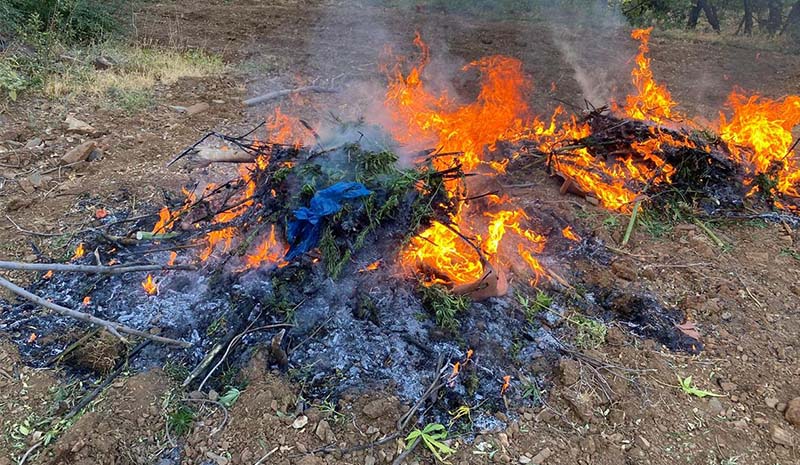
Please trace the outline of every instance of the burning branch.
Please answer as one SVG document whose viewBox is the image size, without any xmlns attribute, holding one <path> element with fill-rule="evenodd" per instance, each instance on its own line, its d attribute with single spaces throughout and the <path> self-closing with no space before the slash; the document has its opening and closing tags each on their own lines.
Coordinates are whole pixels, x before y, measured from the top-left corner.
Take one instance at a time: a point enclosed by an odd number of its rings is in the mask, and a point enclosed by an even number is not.
<svg viewBox="0 0 800 465">
<path fill-rule="evenodd" d="M 118 323 L 98 318 L 94 316 L 55 304 L 43 298 L 31 293 L 0 276 L 0 286 L 30 301 L 68 317 L 100 326 L 106 329 L 112 334 L 124 341 L 126 340 L 120 333 L 133 335 L 164 344 L 188 348 L 192 346 L 190 343 L 186 342 L 159 336 L 125 326 Z"/>
</svg>

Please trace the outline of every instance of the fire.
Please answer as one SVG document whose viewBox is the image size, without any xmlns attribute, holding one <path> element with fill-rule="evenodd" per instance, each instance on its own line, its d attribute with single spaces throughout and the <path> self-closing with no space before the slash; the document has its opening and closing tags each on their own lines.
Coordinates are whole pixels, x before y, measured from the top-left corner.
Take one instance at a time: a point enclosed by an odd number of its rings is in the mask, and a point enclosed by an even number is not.
<svg viewBox="0 0 800 465">
<path fill-rule="evenodd" d="M 283 263 L 282 258 L 285 255 L 287 248 L 280 243 L 276 238 L 274 225 L 272 225 L 269 236 L 259 244 L 253 253 L 245 257 L 245 265 L 243 270 L 253 269 L 268 264 L 278 264 L 279 266 Z"/>
<path fill-rule="evenodd" d="M 267 118 L 266 123 L 266 127 L 270 141 L 275 143 L 291 145 L 299 148 L 304 142 L 303 136 L 307 131 L 299 119 L 288 116 L 281 111 L 280 107 L 276 107 L 274 114 Z"/>
<path fill-rule="evenodd" d="M 367 265 L 363 268 L 358 271 L 360 272 L 364 272 L 377 270 L 381 264 L 381 260 L 377 260 Z"/>
<path fill-rule="evenodd" d="M 85 296 L 83 299 L 82 304 L 83 306 L 87 306 L 90 305 L 91 301 L 91 297 L 89 296 Z"/>
<path fill-rule="evenodd" d="M 247 164 L 239 165 L 239 173 L 241 181 L 245 183 L 245 188 L 241 195 L 231 200 L 230 204 L 234 206 L 215 215 L 212 220 L 212 224 L 217 225 L 226 225 L 244 214 L 253 203 L 252 198 L 257 186 L 252 178 L 252 165 Z M 222 253 L 230 250 L 236 231 L 235 226 L 224 226 L 208 233 L 206 237 L 206 247 L 201 251 L 200 256 L 201 261 L 206 261 L 218 247 L 222 243 Z"/>
<path fill-rule="evenodd" d="M 451 283 L 456 285 L 474 282 L 481 278 L 484 273 L 480 257 L 475 249 L 470 246 L 464 239 L 455 232 L 459 230 L 455 225 L 450 228 L 439 222 L 433 222 L 430 227 L 411 239 L 410 243 L 401 253 L 401 260 L 404 265 L 408 265 L 430 276 L 429 283 Z"/>
<path fill-rule="evenodd" d="M 640 41 L 638 54 L 635 59 L 637 67 L 632 70 L 632 81 L 638 93 L 627 96 L 624 110 L 627 115 L 635 119 L 652 121 L 658 123 L 669 120 L 673 117 L 673 109 L 676 105 L 666 87 L 655 82 L 650 65 L 650 60 L 647 56 L 649 49 L 649 40 L 653 27 L 646 29 L 637 29 L 632 31 L 631 38 Z"/>
<path fill-rule="evenodd" d="M 146 279 L 142 282 L 142 286 L 146 293 L 150 295 L 156 295 L 158 292 L 158 287 L 153 278 L 151 274 L 147 274 Z"/>
<path fill-rule="evenodd" d="M 423 84 L 422 75 L 430 60 L 430 50 L 417 33 L 414 42 L 421 52 L 420 62 L 405 75 L 398 63 L 391 72 L 385 103 L 391 114 L 395 124 L 391 129 L 393 135 L 398 141 L 406 143 L 428 141 L 439 144 L 441 153 L 457 152 L 457 155 L 434 158 L 434 168 L 445 169 L 451 166 L 456 156 L 465 171 L 473 171 L 485 162 L 481 159 L 485 147 L 491 147 L 505 135 L 521 130 L 528 111 L 525 95 L 531 84 L 523 73 L 521 62 L 513 58 L 501 56 L 491 56 L 469 63 L 463 70 L 475 69 L 481 74 L 481 88 L 476 100 L 466 105 L 458 105 L 445 93 L 436 96 Z"/>
<path fill-rule="evenodd" d="M 79 243 L 75 250 L 73 255 L 72 258 L 74 260 L 82 258 L 85 254 L 84 244 L 83 243 Z"/>
<path fill-rule="evenodd" d="M 167 265 L 168 263 L 168 266 L 174 266 L 175 263 L 177 258 L 178 254 L 176 251 L 172 251 L 171 250 L 170 255 Z"/>
<path fill-rule="evenodd" d="M 504 395 L 507 390 L 510 386 L 511 375 L 504 375 L 502 379 L 502 384 L 500 394 L 501 396 Z"/>
<path fill-rule="evenodd" d="M 155 234 L 163 232 L 168 232 L 171 228 L 173 222 L 171 213 L 168 207 L 163 206 L 159 212 L 159 219 L 154 226 L 151 232 Z"/>
<path fill-rule="evenodd" d="M 51 279 L 54 274 L 53 270 L 49 270 L 43 275 L 43 279 Z"/>
<path fill-rule="evenodd" d="M 28 343 L 30 344 L 34 343 L 37 339 L 38 337 L 36 333 L 34 332 L 33 332 L 29 335 L 28 339 Z"/>
<path fill-rule="evenodd" d="M 756 95 L 748 97 L 735 91 L 729 96 L 728 105 L 734 112 L 730 120 L 720 113 L 720 137 L 727 143 L 734 161 L 743 166 L 747 175 L 763 174 L 773 176 L 777 182 L 776 190 L 781 193 L 800 198 L 800 160 L 790 152 L 793 140 L 792 129 L 800 124 L 800 96 L 788 96 L 780 100 L 772 100 Z"/>
<path fill-rule="evenodd" d="M 581 240 L 580 236 L 568 225 L 569 226 L 565 226 L 562 230 L 562 233 L 563 237 L 573 241 L 580 242 Z"/>
</svg>

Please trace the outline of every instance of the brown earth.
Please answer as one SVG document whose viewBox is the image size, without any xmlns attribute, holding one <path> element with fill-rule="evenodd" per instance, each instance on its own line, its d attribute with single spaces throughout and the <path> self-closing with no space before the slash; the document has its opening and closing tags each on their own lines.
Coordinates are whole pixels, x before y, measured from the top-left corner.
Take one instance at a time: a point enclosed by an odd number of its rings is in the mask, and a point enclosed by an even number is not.
<svg viewBox="0 0 800 465">
<path fill-rule="evenodd" d="M 427 8 L 401 9 L 349 2 L 175 1 L 145 4 L 137 17 L 137 39 L 169 46 L 198 47 L 222 54 L 232 67 L 224 77 L 186 80 L 156 89 L 157 106 L 133 116 L 86 99 L 68 104 L 29 97 L 9 106 L 0 117 L 0 140 L 44 139 L 43 149 L 19 149 L 3 162 L 0 202 L 3 212 L 25 229 L 53 235 L 90 226 L 97 208 L 148 213 L 164 200 L 162 191 L 177 191 L 190 175 L 163 166 L 176 152 L 210 128 L 236 133 L 273 107 L 245 110 L 240 100 L 264 91 L 312 81 L 344 83 L 352 90 L 339 96 L 308 96 L 287 105 L 297 115 L 320 120 L 331 108 L 342 115 L 362 113 L 374 82 L 382 82 L 375 65 L 385 42 L 407 52 L 415 28 L 422 31 L 434 50 L 446 50 L 456 65 L 494 52 L 519 57 L 539 88 L 531 103 L 544 114 L 555 105 L 553 97 L 581 105 L 580 86 L 552 38 L 576 35 L 590 48 L 594 31 L 582 26 L 575 31 L 553 30 L 539 20 L 463 16 Z M 799 332 L 800 274 L 796 231 L 772 224 L 740 222 L 715 225 L 715 232 L 727 245 L 721 249 L 695 224 L 680 225 L 659 238 L 640 229 L 612 268 L 591 278 L 597 281 L 650 289 L 668 303 L 684 307 L 702 335 L 707 349 L 698 356 L 670 353 L 653 342 L 633 337 L 620 326 L 611 327 L 606 344 L 580 358 L 563 357 L 545 396 L 545 408 L 517 410 L 508 431 L 482 434 L 471 445 L 456 437 L 451 444 L 459 450 L 450 463 L 643 464 L 800 464 L 800 431 L 783 417 L 789 401 L 800 396 Z M 346 395 L 333 412 L 319 400 L 304 411 L 297 411 L 299 389 L 279 374 L 267 373 L 256 359 L 247 371 L 250 383 L 226 419 L 214 405 L 197 402 L 200 419 L 185 437 L 182 463 L 254 463 L 274 450 L 261 464 L 390 463 L 403 448 L 399 441 L 348 454 L 309 454 L 329 442 L 349 448 L 393 432 L 395 421 L 407 409 L 390 392 Z M 734 85 L 773 97 L 800 92 L 800 57 L 783 51 L 712 42 L 693 36 L 680 40 L 656 34 L 651 44 L 655 76 L 669 87 L 684 113 L 713 120 Z M 159 370 L 119 378 L 102 397 L 35 459 L 37 463 L 155 464 L 158 452 L 171 448 L 172 438 L 165 435 L 165 399 L 178 394 L 171 379 Z M 5 437 L 0 442 L 0 465 L 9 464 L 39 437 L 18 437 L 25 420 L 54 418 L 66 412 L 64 392 L 75 389 L 59 370 L 35 370 L 21 365 L 14 346 L 0 343 L 0 416 Z M 582 231 L 591 231 L 609 244 L 617 243 L 627 222 L 591 205 L 559 197 L 554 187 L 518 193 L 551 202 Z M 39 186 L 24 180 L 35 171 L 57 166 L 57 158 L 83 139 L 65 134 L 61 121 L 71 113 L 100 130 L 96 138 L 105 158 L 74 169 L 52 170 Z M 0 223 L 0 256 L 11 259 L 36 260 L 30 241 L 57 258 L 67 256 L 75 244 L 53 243 L 52 238 L 22 233 L 4 219 Z M 635 47 L 621 30 L 606 34 L 609 44 L 597 53 L 624 64 Z M 692 375 L 696 385 L 723 397 L 698 399 L 677 389 L 678 378 Z M 209 110 L 190 117 L 175 112 L 168 105 L 188 106 L 198 102 L 211 103 Z M 407 462 L 433 463 L 431 455 L 418 448 Z M 617 83 L 627 83 L 627 67 L 607 72 Z M 458 93 L 469 94 L 471 84 L 457 79 L 451 83 Z M 542 173 L 524 179 L 542 186 L 551 185 Z"/>
</svg>

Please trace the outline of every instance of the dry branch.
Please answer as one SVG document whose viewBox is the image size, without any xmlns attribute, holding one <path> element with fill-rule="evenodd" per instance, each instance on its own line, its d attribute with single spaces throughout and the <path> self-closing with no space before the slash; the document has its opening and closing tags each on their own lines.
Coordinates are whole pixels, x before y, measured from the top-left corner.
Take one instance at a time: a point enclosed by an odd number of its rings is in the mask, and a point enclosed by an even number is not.
<svg viewBox="0 0 800 465">
<path fill-rule="evenodd" d="M 61 306 L 29 292 L 5 279 L 0 276 L 0 286 L 32 302 L 66 316 L 103 327 L 116 336 L 123 339 L 120 333 L 124 333 L 140 337 L 168 345 L 174 345 L 186 348 L 192 347 L 190 343 L 173 339 L 162 337 L 138 330 L 113 322 L 95 317 L 91 315 Z"/>
<path fill-rule="evenodd" d="M 254 98 L 248 99 L 243 102 L 246 106 L 252 106 L 275 99 L 292 94 L 306 93 L 310 92 L 319 93 L 338 93 L 337 89 L 326 88 L 319 86 L 303 86 L 292 89 L 287 89 L 266 93 Z"/>
<path fill-rule="evenodd" d="M 77 272 L 79 273 L 98 274 L 115 275 L 133 272 L 154 271 L 179 270 L 186 270 L 193 271 L 198 269 L 191 265 L 162 265 L 158 264 L 138 265 L 115 265 L 111 266 L 66 264 L 58 263 L 33 263 L 4 261 L 0 261 L 0 269 L 31 271 Z"/>
<path fill-rule="evenodd" d="M 255 154 L 251 154 L 241 150 L 230 149 L 226 150 L 208 147 L 200 147 L 189 153 L 186 166 L 191 169 L 194 168 L 204 168 L 214 163 L 252 163 L 256 158 Z"/>
</svg>

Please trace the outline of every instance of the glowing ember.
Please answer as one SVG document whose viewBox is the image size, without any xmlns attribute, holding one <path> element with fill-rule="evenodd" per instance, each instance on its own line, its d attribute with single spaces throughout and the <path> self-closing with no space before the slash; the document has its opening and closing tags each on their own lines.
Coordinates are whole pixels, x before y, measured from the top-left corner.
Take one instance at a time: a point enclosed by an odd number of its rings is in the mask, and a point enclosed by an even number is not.
<svg viewBox="0 0 800 465">
<path fill-rule="evenodd" d="M 172 266 L 174 265 L 177 258 L 178 254 L 176 251 L 172 251 L 171 250 L 170 255 L 168 262 L 168 266 Z"/>
<path fill-rule="evenodd" d="M 85 296 L 83 299 L 82 304 L 83 306 L 87 306 L 90 305 L 91 301 L 91 297 L 89 296 Z"/>
<path fill-rule="evenodd" d="M 728 144 L 734 161 L 742 165 L 748 175 L 766 174 L 773 177 L 777 181 L 776 191 L 795 197 L 800 197 L 800 162 L 797 156 L 789 152 L 793 142 L 792 129 L 800 124 L 800 96 L 789 96 L 777 101 L 755 95 L 748 97 L 734 91 L 728 98 L 728 105 L 733 111 L 733 115 L 729 121 L 722 113 L 720 117 L 720 137 Z"/>
<path fill-rule="evenodd" d="M 632 74 L 633 83 L 637 90 L 637 94 L 628 96 L 626 100 L 625 113 L 632 118 L 642 120 L 649 120 L 658 123 L 671 118 L 673 114 L 672 110 L 676 105 L 666 87 L 655 82 L 650 65 L 650 60 L 647 56 L 649 49 L 649 39 L 653 27 L 646 29 L 635 29 L 631 34 L 632 38 L 640 41 L 639 52 L 635 59 L 637 67 L 633 69 Z"/>
<path fill-rule="evenodd" d="M 84 244 L 83 243 L 79 243 L 75 250 L 73 255 L 72 258 L 74 260 L 82 258 L 85 254 Z"/>
<path fill-rule="evenodd" d="M 245 266 L 242 270 L 252 269 L 271 264 L 285 265 L 282 259 L 288 249 L 276 239 L 275 226 L 272 224 L 268 237 L 261 242 L 253 253 L 245 257 Z"/>
<path fill-rule="evenodd" d="M 49 270 L 43 275 L 43 279 L 51 279 L 54 274 L 55 273 L 51 270 Z"/>
<path fill-rule="evenodd" d="M 580 236 L 576 233 L 575 233 L 571 227 L 572 226 L 565 226 L 562 230 L 562 235 L 566 238 L 570 240 L 578 242 L 581 240 Z"/>
<path fill-rule="evenodd" d="M 510 386 L 511 375 L 504 375 L 502 379 L 502 385 L 500 393 L 501 396 L 504 395 Z"/>
<path fill-rule="evenodd" d="M 157 285 L 154 281 L 152 275 L 148 274 L 145 279 L 142 283 L 142 286 L 146 293 L 150 295 L 155 295 L 158 293 L 158 289 Z"/>
<path fill-rule="evenodd" d="M 367 265 L 363 268 L 358 271 L 360 272 L 364 272 L 377 270 L 381 263 L 381 259 L 371 263 Z"/>
<path fill-rule="evenodd" d="M 36 333 L 32 332 L 29 336 L 27 341 L 30 345 L 30 343 L 34 343 L 37 339 L 38 337 Z"/>
</svg>

